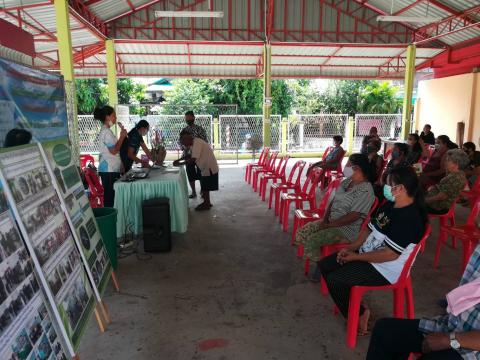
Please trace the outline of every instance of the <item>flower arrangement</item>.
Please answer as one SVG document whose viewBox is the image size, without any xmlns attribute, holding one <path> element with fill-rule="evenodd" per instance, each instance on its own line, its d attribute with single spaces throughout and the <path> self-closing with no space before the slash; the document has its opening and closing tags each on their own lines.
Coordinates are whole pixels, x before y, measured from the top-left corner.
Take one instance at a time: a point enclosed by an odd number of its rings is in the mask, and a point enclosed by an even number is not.
<svg viewBox="0 0 480 360">
<path fill-rule="evenodd" d="M 161 130 L 156 128 L 155 128 L 150 131 L 150 142 L 152 146 L 151 152 L 152 156 L 152 160 L 155 164 L 159 165 L 163 165 L 166 155 L 166 151 L 164 143 L 164 138 Z"/>
</svg>

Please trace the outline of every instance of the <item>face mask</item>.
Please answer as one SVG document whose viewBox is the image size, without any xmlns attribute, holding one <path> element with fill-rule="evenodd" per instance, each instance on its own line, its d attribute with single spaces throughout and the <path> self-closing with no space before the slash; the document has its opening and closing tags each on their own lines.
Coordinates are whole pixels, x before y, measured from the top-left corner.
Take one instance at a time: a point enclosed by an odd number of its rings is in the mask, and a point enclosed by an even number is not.
<svg viewBox="0 0 480 360">
<path fill-rule="evenodd" d="M 395 159 L 399 157 L 399 152 L 397 151 L 393 151 L 392 154 L 392 159 Z"/>
<path fill-rule="evenodd" d="M 361 149 L 361 153 L 365 155 L 369 154 L 368 153 L 368 147 L 365 147 Z"/>
<path fill-rule="evenodd" d="M 377 151 L 376 150 L 375 148 L 371 146 L 367 146 L 367 154 L 369 154 Z"/>
<path fill-rule="evenodd" d="M 186 123 L 187 121 L 187 125 L 192 126 L 194 124 L 194 120 L 187 120 Z"/>
<path fill-rule="evenodd" d="M 392 193 L 392 187 L 389 185 L 384 185 L 383 190 L 384 197 L 389 201 L 393 202 L 395 201 L 395 197 Z"/>
<path fill-rule="evenodd" d="M 353 171 L 352 167 L 348 166 L 350 167 L 345 167 L 343 171 L 344 176 L 348 178 L 352 176 L 353 175 Z"/>
<path fill-rule="evenodd" d="M 108 126 L 111 127 L 115 124 L 110 120 L 108 122 Z"/>
</svg>

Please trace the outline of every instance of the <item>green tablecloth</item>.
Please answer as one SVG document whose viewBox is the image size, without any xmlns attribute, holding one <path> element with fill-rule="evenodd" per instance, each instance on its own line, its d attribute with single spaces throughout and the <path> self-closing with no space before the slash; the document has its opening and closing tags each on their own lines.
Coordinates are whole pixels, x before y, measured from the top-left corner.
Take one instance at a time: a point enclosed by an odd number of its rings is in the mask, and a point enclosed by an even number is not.
<svg viewBox="0 0 480 360">
<path fill-rule="evenodd" d="M 183 233 L 187 231 L 188 223 L 188 191 L 185 171 L 183 167 L 179 168 L 170 168 L 164 169 L 152 169 L 147 179 L 139 180 L 132 182 L 124 182 L 118 181 L 114 184 L 115 194 L 115 198 L 114 207 L 118 210 L 117 223 L 117 236 L 121 237 L 128 231 L 132 231 L 136 235 L 141 234 L 143 225 L 142 218 L 142 202 L 145 200 L 160 197 L 166 197 L 170 199 L 171 231 L 176 232 Z"/>
</svg>

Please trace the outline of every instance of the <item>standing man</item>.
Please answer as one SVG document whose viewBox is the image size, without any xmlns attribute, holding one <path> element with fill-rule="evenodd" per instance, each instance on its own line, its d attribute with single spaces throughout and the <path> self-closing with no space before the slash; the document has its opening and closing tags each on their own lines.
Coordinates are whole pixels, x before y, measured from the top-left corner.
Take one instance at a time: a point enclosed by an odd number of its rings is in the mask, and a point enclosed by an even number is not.
<svg viewBox="0 0 480 360">
<path fill-rule="evenodd" d="M 207 142 L 198 137 L 194 137 L 189 130 L 184 129 L 180 134 L 180 143 L 185 147 L 191 149 L 190 155 L 188 155 L 184 158 L 174 161 L 173 165 L 178 166 L 185 164 L 188 166 L 194 164 L 200 169 L 200 180 L 202 196 L 204 200 L 204 202 L 197 206 L 194 210 L 201 211 L 209 210 L 212 206 L 210 199 L 210 191 L 218 191 L 218 176 L 219 168 L 213 151 Z"/>
<path fill-rule="evenodd" d="M 433 145 L 435 145 L 435 137 L 433 132 L 431 132 L 431 125 L 427 124 L 426 124 L 423 129 L 423 130 L 420 135 L 420 139 L 426 144 Z"/>
<path fill-rule="evenodd" d="M 187 126 L 182 130 L 180 134 L 181 134 L 185 131 L 190 133 L 194 138 L 198 138 L 202 140 L 208 144 L 208 140 L 206 132 L 201 126 L 195 124 L 195 116 L 193 111 L 187 111 L 185 114 L 185 119 Z M 200 171 L 195 162 L 191 163 L 186 162 L 186 170 L 188 178 L 192 193 L 188 198 L 192 199 L 197 197 L 195 185 L 196 180 L 200 180 L 201 176 Z M 190 149 L 185 147 L 183 153 L 181 160 L 185 159 L 191 155 Z"/>
</svg>

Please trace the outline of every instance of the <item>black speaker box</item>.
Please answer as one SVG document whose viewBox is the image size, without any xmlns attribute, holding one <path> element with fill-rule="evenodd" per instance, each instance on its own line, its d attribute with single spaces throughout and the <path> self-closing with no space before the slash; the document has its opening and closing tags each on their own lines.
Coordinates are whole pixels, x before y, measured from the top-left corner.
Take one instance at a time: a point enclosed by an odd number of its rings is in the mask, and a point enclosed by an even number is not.
<svg viewBox="0 0 480 360">
<path fill-rule="evenodd" d="M 142 206 L 143 228 L 144 250 L 146 252 L 166 252 L 171 251 L 171 228 L 170 215 L 169 198 L 157 198 L 143 201 Z"/>
</svg>

